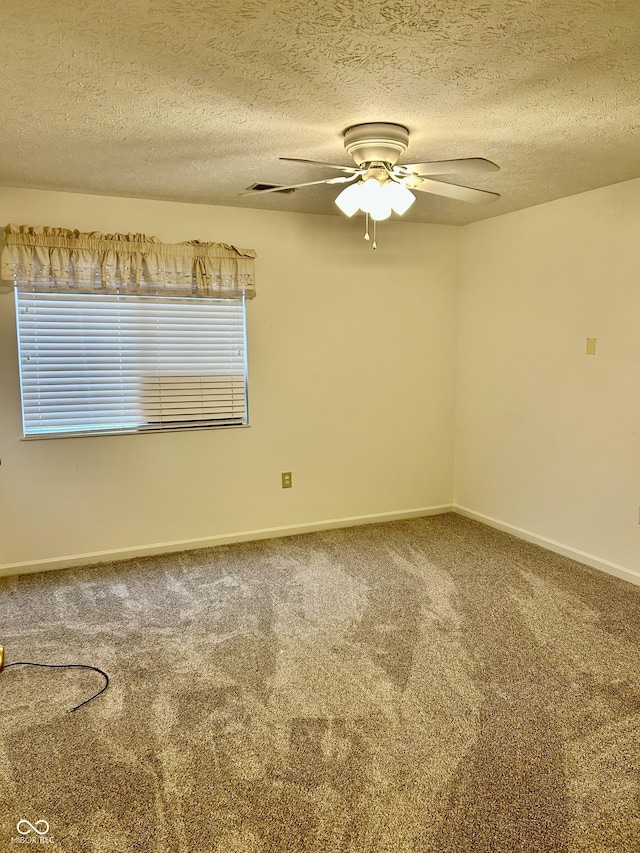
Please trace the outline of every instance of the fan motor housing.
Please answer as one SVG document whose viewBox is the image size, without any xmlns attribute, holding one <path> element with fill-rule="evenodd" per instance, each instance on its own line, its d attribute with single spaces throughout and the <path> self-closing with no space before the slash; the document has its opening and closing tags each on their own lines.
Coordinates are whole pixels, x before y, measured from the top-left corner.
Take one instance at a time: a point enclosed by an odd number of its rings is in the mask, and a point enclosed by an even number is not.
<svg viewBox="0 0 640 853">
<path fill-rule="evenodd" d="M 406 127 L 392 123 L 364 123 L 347 128 L 344 133 L 344 147 L 359 167 L 364 163 L 380 162 L 394 165 L 407 148 L 409 140 L 409 132 Z"/>
</svg>

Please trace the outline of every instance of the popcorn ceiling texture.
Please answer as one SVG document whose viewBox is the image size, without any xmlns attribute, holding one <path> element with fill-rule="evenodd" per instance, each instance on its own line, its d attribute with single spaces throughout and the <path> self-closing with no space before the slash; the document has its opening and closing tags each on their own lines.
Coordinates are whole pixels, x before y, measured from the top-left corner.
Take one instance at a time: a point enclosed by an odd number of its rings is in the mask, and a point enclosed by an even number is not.
<svg viewBox="0 0 640 853">
<path fill-rule="evenodd" d="M 484 208 L 422 194 L 407 218 L 426 222 L 463 223 L 640 176 L 640 128 L 638 93 L 640 78 L 640 12 L 636 0 L 537 0 L 421 2 L 330 2 L 326 0 L 233 0 L 225 4 L 168 0 L 31 0 L 0 0 L 0 44 L 5 77 L 0 92 L 0 184 L 103 194 L 313 212 L 335 213 L 333 186 L 311 187 L 286 196 L 238 197 L 252 182 L 295 183 L 333 175 L 304 166 L 278 162 L 287 155 L 350 164 L 341 140 L 346 126 L 370 120 L 404 123 L 412 133 L 405 162 L 483 155 L 501 164 L 502 171 L 465 182 L 502 193 L 502 200 Z"/>
</svg>

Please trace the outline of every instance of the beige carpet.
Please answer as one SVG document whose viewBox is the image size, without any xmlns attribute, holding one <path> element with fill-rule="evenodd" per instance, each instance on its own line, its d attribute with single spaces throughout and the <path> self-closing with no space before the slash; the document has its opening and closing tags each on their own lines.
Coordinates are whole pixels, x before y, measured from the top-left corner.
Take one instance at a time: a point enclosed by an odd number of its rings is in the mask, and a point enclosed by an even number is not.
<svg viewBox="0 0 640 853">
<path fill-rule="evenodd" d="M 98 673 L 13 667 L 0 674 L 0 850 L 16 850 L 35 834 L 20 820 L 48 822 L 48 849 L 124 853 L 130 851 L 244 853 L 487 853 L 497 851 L 631 853 L 640 849 L 640 589 L 453 514 L 0 580 L 0 638 L 9 661 L 84 662 L 104 668 L 112 678 L 108 692 L 72 715 L 65 711 L 101 687 Z"/>
</svg>

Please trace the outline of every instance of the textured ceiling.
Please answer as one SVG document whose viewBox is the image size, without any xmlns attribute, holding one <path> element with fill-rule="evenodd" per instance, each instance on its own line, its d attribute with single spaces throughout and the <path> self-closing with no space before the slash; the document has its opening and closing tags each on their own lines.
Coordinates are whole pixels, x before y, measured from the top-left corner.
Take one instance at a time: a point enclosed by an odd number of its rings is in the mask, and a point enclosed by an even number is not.
<svg viewBox="0 0 640 853">
<path fill-rule="evenodd" d="M 404 162 L 482 156 L 499 163 L 502 171 L 459 181 L 499 192 L 502 199 L 483 207 L 421 194 L 406 218 L 422 222 L 464 223 L 640 176 L 640 0 L 437 0 L 357 0 L 229 0 L 225 4 L 200 0 L 0 0 L 0 38 L 4 78 L 0 93 L 0 184 L 92 193 L 341 215 L 332 202 L 340 187 L 312 187 L 291 193 L 242 198 L 238 194 L 254 181 L 287 184 L 329 177 L 336 173 L 278 161 L 281 155 L 352 164 L 342 145 L 344 128 L 359 122 L 388 121 L 407 125 L 412 138 Z"/>
</svg>

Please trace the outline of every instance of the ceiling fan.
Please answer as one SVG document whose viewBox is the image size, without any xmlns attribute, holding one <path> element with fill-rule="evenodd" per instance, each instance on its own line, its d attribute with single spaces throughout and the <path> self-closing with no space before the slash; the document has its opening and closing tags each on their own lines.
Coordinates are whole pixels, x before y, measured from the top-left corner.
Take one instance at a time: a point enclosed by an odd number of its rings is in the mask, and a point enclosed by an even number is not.
<svg viewBox="0 0 640 853">
<path fill-rule="evenodd" d="M 340 171 L 340 176 L 286 186 L 256 185 L 241 195 L 272 192 L 287 192 L 303 187 L 321 184 L 348 184 L 336 198 L 336 204 L 348 216 L 353 216 L 359 209 L 366 214 L 367 223 L 365 239 L 369 239 L 368 218 L 375 223 L 388 218 L 393 211 L 400 215 L 406 212 L 416 199 L 412 191 L 424 192 L 471 203 L 487 203 L 499 198 L 498 193 L 443 181 L 439 176 L 495 171 L 499 170 L 499 166 L 485 158 L 464 158 L 423 163 L 401 164 L 397 162 L 407 149 L 409 141 L 409 132 L 406 127 L 392 123 L 375 122 L 355 125 L 344 131 L 344 147 L 356 163 L 354 167 L 298 158 L 283 157 L 279 159 Z M 374 236 L 373 248 L 377 247 Z"/>
</svg>

